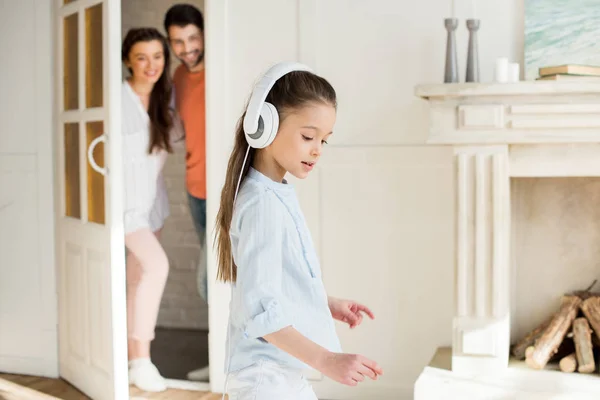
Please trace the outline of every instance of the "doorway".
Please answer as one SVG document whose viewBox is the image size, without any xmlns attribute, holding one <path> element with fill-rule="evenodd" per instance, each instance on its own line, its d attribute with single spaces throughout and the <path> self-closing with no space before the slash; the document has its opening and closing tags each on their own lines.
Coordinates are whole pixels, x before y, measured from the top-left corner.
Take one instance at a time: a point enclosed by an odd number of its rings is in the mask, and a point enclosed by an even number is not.
<svg viewBox="0 0 600 400">
<path fill-rule="evenodd" d="M 197 269 L 201 258 L 206 256 L 196 233 L 189 209 L 185 181 L 185 148 L 178 148 L 168 156 L 163 172 L 168 190 L 170 213 L 161 232 L 161 242 L 169 259 L 170 269 L 160 308 L 154 340 L 151 345 L 151 358 L 161 374 L 167 379 L 170 387 L 204 390 L 208 390 L 208 378 L 195 376 L 198 370 L 208 366 L 208 306 L 199 294 L 197 280 Z M 182 2 L 175 0 L 121 0 L 121 28 L 123 38 L 129 29 L 135 27 L 153 27 L 165 34 L 163 24 L 165 14 L 171 6 Z M 189 0 L 185 2 L 195 6 L 204 14 L 204 0 Z M 180 63 L 171 52 L 171 76 Z M 123 79 L 129 75 L 123 67 Z"/>
</svg>

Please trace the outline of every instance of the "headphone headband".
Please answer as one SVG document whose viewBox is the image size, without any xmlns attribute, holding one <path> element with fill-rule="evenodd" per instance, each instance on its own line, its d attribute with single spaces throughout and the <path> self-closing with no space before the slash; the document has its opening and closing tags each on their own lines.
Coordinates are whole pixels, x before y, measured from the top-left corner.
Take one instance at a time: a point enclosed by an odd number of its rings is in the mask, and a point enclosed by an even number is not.
<svg viewBox="0 0 600 400">
<path fill-rule="evenodd" d="M 269 92 L 277 80 L 283 76 L 293 71 L 304 71 L 313 72 L 308 66 L 295 62 L 281 62 L 270 67 L 255 86 L 248 105 L 243 123 L 244 132 L 249 135 L 256 133 L 259 129 L 259 121 L 265 100 Z"/>
</svg>

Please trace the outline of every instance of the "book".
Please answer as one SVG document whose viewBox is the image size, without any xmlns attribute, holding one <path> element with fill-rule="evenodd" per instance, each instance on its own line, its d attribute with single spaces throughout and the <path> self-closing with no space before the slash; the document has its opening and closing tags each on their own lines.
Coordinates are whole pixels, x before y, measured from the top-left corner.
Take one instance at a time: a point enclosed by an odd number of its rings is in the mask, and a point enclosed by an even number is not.
<svg viewBox="0 0 600 400">
<path fill-rule="evenodd" d="M 572 75 L 587 76 L 600 76 L 600 66 L 587 65 L 569 64 L 564 65 L 552 66 L 539 67 L 539 73 L 540 77 L 556 75 Z"/>
<path fill-rule="evenodd" d="M 535 79 L 538 80 L 545 80 L 566 81 L 600 81 L 600 76 L 582 75 L 557 74 L 556 74 L 552 75 L 541 76 Z"/>
</svg>

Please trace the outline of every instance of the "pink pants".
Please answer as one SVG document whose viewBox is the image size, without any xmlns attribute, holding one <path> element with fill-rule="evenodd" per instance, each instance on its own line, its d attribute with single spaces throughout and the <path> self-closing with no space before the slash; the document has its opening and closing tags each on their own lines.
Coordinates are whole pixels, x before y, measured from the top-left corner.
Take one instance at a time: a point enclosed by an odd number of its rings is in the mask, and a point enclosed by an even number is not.
<svg viewBox="0 0 600 400">
<path fill-rule="evenodd" d="M 150 341 L 154 339 L 154 332 L 161 300 L 168 275 L 169 265 L 167 256 L 158 239 L 158 231 L 154 234 L 148 229 L 142 229 L 126 235 L 125 242 L 127 249 L 127 306 L 128 338 L 143 341 Z"/>
</svg>

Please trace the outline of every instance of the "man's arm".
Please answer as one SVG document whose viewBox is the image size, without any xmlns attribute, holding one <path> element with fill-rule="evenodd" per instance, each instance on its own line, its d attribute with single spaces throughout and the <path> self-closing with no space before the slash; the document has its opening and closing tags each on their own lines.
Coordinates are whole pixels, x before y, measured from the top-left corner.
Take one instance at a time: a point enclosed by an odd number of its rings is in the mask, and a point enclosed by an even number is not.
<svg viewBox="0 0 600 400">
<path fill-rule="evenodd" d="M 172 113 L 173 125 L 170 132 L 170 142 L 171 146 L 175 149 L 181 149 L 185 148 L 185 129 L 182 121 L 179 115 L 175 112 Z"/>
</svg>

